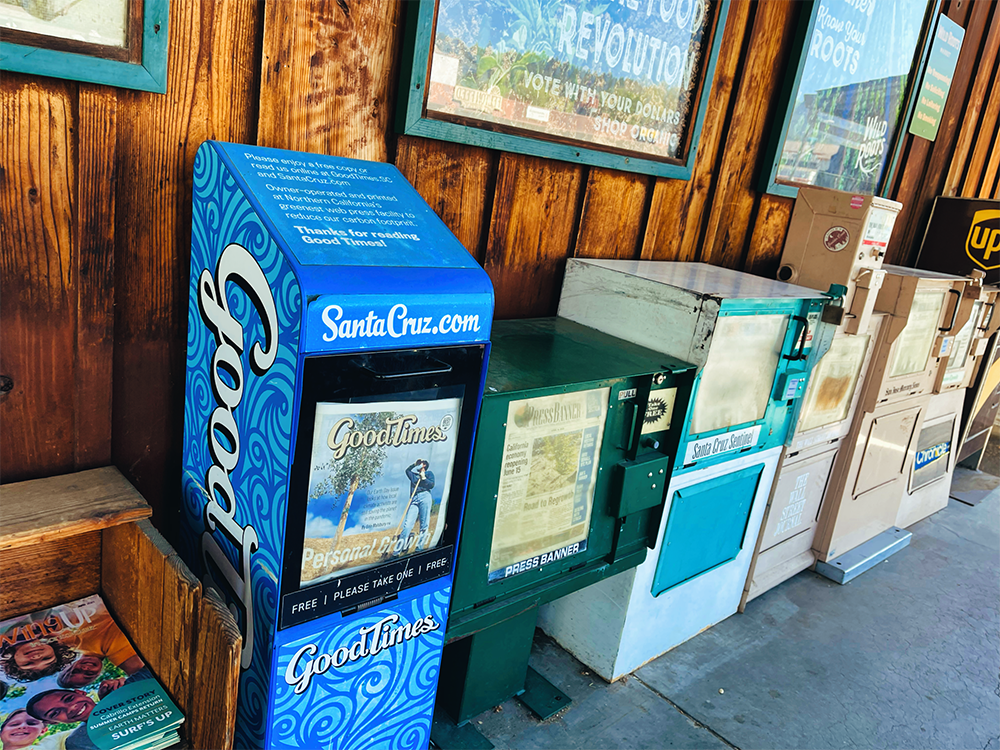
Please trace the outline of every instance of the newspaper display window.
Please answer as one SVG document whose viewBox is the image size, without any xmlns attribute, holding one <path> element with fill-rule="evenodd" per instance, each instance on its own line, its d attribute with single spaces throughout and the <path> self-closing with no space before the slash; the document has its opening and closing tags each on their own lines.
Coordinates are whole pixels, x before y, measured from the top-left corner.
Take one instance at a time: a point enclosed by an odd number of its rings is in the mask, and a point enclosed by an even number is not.
<svg viewBox="0 0 1000 750">
<path fill-rule="evenodd" d="M 963 379 L 966 363 L 972 343 L 972 335 L 978 321 L 981 309 L 983 303 L 976 301 L 973 307 L 972 313 L 967 321 L 956 335 L 944 376 L 942 380 L 942 385 L 951 385 L 959 382 Z"/>
<path fill-rule="evenodd" d="M 838 422 L 847 418 L 864 360 L 870 336 L 836 336 L 829 350 L 821 359 L 815 370 L 807 391 L 799 431 L 803 432 Z"/>
<path fill-rule="evenodd" d="M 925 292 L 915 294 L 907 323 L 897 340 L 895 354 L 890 371 L 891 378 L 919 372 L 925 368 L 936 336 L 939 318 L 945 295 L 940 292 Z"/>
<path fill-rule="evenodd" d="M 789 321 L 789 315 L 744 315 L 720 317 L 717 322 L 708 358 L 702 371 L 691 422 L 690 434 L 699 434 L 759 420 L 763 418 L 766 411 L 779 362 L 784 337 Z"/>
<path fill-rule="evenodd" d="M 308 586 L 366 569 L 436 547 L 440 543 L 445 524 L 456 451 L 462 398 L 447 398 L 422 401 L 385 401 L 370 403 L 317 403 L 314 423 L 300 585 Z"/>
<path fill-rule="evenodd" d="M 497 581 L 586 550 L 602 439 L 607 416 L 610 387 L 514 401 L 509 404 L 488 573 L 489 582 Z"/>
</svg>

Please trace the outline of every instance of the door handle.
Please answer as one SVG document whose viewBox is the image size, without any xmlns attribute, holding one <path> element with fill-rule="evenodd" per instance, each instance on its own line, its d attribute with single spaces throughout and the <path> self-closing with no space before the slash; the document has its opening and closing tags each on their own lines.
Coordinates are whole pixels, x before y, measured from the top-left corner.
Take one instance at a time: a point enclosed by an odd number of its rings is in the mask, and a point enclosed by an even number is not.
<svg viewBox="0 0 1000 750">
<path fill-rule="evenodd" d="M 793 353 L 788 355 L 784 355 L 784 358 L 791 361 L 800 361 L 806 359 L 804 352 L 806 342 L 808 338 L 809 327 L 808 318 L 796 315 L 792 317 L 792 321 L 801 322 L 802 326 L 796 339 L 796 343 L 793 347 Z M 795 353 L 796 345 L 799 348 L 797 354 Z"/>
<path fill-rule="evenodd" d="M 995 312 L 996 302 L 989 302 L 984 305 L 989 308 L 989 317 L 984 316 L 983 324 L 978 330 L 982 331 L 986 331 L 990 329 Z"/>
<path fill-rule="evenodd" d="M 955 303 L 951 323 L 946 327 L 939 328 L 939 332 L 946 333 L 951 332 L 954 328 L 958 313 L 962 294 L 958 290 L 952 289 L 947 290 L 959 298 Z"/>
</svg>

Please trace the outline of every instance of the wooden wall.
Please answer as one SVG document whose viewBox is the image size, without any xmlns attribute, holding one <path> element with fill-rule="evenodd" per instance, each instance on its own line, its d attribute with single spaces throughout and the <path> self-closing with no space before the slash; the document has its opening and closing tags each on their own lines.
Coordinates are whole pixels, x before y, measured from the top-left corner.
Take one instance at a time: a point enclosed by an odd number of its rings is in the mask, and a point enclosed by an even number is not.
<svg viewBox="0 0 1000 750">
<path fill-rule="evenodd" d="M 159 95 L 15 74 L 0 77 L 0 373 L 13 379 L 13 390 L 0 396 L 2 482 L 9 482 L 115 463 L 154 506 L 154 522 L 170 535 L 179 489 L 192 163 L 198 145 L 208 138 L 395 162 L 495 281 L 498 319 L 553 314 L 566 258 L 574 256 L 702 261 L 771 276 L 776 268 L 793 202 L 761 194 L 755 190 L 801 4 L 791 0 L 732 0 L 694 171 L 690 181 L 653 178 L 393 134 L 392 124 L 401 50 L 404 3 L 345 0 L 171 0 L 168 91 Z M 890 250 L 890 261 L 906 262 L 921 234 L 932 199 L 937 194 L 998 196 L 998 145 L 1000 13 L 992 0 L 945 0 L 946 13 L 969 30 L 938 141 L 909 140 L 894 192 L 907 206 Z"/>
</svg>

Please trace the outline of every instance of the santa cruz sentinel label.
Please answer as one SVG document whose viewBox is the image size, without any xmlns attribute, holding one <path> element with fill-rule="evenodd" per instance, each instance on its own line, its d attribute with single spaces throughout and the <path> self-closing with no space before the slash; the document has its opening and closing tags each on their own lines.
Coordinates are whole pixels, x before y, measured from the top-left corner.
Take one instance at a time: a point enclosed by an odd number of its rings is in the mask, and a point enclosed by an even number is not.
<svg viewBox="0 0 1000 750">
<path fill-rule="evenodd" d="M 686 449 L 684 463 L 687 464 L 726 453 L 736 451 L 755 446 L 761 429 L 761 424 L 752 427 L 697 440 L 688 443 Z"/>
</svg>

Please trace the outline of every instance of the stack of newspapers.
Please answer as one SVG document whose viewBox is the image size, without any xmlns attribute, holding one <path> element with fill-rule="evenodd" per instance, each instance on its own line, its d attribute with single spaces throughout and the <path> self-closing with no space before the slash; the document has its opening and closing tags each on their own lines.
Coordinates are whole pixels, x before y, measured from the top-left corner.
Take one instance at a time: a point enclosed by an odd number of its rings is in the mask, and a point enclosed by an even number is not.
<svg viewBox="0 0 1000 750">
<path fill-rule="evenodd" d="M 0 743 L 4 750 L 26 749 L 33 750 L 155 750 L 179 743 L 178 731 L 184 717 L 123 634 L 98 594 L 0 622 Z"/>
</svg>

